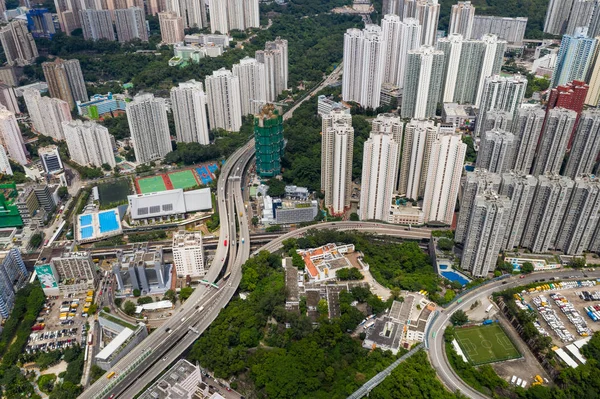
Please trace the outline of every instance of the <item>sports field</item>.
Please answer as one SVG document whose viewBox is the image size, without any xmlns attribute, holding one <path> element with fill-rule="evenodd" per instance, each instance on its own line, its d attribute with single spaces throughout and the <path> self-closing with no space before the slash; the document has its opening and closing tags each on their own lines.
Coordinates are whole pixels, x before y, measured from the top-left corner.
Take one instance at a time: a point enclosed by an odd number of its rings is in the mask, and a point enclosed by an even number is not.
<svg viewBox="0 0 600 399">
<path fill-rule="evenodd" d="M 176 172 L 168 174 L 168 178 L 169 178 L 172 184 L 174 189 L 184 189 L 192 187 L 199 185 L 194 176 L 194 173 L 190 170 L 183 170 L 185 171 Z"/>
<path fill-rule="evenodd" d="M 478 326 L 462 328 L 456 328 L 455 333 L 456 339 L 466 356 L 472 364 L 477 365 L 502 361 L 521 357 L 521 355 L 499 324 L 494 323 L 486 326 Z"/>
<path fill-rule="evenodd" d="M 152 177 L 143 178 L 138 180 L 137 181 L 142 194 L 164 191 L 167 189 L 162 176 L 154 176 Z"/>
<path fill-rule="evenodd" d="M 131 183 L 130 178 L 121 178 L 121 179 L 107 183 L 103 183 L 98 185 L 99 197 L 99 201 L 102 206 L 107 206 L 111 204 L 127 201 L 127 197 L 131 192 Z"/>
</svg>

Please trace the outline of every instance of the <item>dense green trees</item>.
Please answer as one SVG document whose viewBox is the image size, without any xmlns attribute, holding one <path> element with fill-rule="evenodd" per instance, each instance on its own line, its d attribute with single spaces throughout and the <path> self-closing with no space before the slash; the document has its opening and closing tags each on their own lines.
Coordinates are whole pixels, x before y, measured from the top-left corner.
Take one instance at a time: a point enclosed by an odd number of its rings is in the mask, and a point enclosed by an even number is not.
<svg viewBox="0 0 600 399">
<path fill-rule="evenodd" d="M 346 269 L 341 269 L 336 271 L 336 277 L 340 280 L 359 280 L 363 279 L 363 275 L 362 274 L 358 269 L 354 268 L 344 268 Z"/>
<path fill-rule="evenodd" d="M 450 320 L 451 321 L 453 325 L 463 325 L 467 323 L 468 321 L 468 317 L 467 315 L 463 310 L 459 309 L 460 310 L 457 310 L 451 315 Z"/>
<path fill-rule="evenodd" d="M 127 315 L 131 316 L 135 314 L 136 307 L 134 303 L 133 302 L 128 300 L 123 305 L 123 310 Z"/>
<path fill-rule="evenodd" d="M 527 273 L 532 273 L 534 270 L 534 265 L 530 262 L 524 262 L 520 269 L 522 273 L 529 274 Z"/>
</svg>

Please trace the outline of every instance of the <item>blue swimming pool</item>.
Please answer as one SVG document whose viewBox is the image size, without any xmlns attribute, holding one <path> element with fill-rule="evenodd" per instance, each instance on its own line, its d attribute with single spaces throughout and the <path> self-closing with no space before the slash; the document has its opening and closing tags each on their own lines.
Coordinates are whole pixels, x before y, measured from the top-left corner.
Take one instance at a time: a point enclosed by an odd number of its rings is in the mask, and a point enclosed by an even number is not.
<svg viewBox="0 0 600 399">
<path fill-rule="evenodd" d="M 444 264 L 439 264 L 439 268 L 440 270 L 444 270 L 448 269 L 448 265 Z"/>
<path fill-rule="evenodd" d="M 79 218 L 80 226 L 88 226 L 92 224 L 92 215 L 88 215 L 80 215 Z"/>
<path fill-rule="evenodd" d="M 110 232 L 119 229 L 119 223 L 117 219 L 117 215 L 113 210 L 104 212 L 98 214 L 98 217 L 100 233 Z"/>
<path fill-rule="evenodd" d="M 471 165 L 465 165 L 464 167 L 467 172 L 470 172 L 474 171 L 475 167 Z"/>
<path fill-rule="evenodd" d="M 92 237 L 93 235 L 93 227 L 91 226 L 87 226 L 85 227 L 81 227 L 80 232 L 81 238 L 83 239 L 87 239 Z"/>
<path fill-rule="evenodd" d="M 451 281 L 455 281 L 459 282 L 462 286 L 466 285 L 469 281 L 466 278 L 459 274 L 453 271 L 447 271 L 445 272 L 441 272 L 441 275 L 445 278 Z"/>
</svg>

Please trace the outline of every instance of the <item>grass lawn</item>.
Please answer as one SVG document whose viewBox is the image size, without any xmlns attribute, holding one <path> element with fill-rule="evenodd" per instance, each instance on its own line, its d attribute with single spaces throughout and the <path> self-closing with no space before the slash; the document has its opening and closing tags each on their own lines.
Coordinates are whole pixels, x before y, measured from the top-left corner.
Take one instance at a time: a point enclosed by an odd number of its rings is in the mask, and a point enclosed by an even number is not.
<svg viewBox="0 0 600 399">
<path fill-rule="evenodd" d="M 478 326 L 462 328 L 456 328 L 455 333 L 456 339 L 466 356 L 472 364 L 477 365 L 502 361 L 521 357 L 521 355 L 499 324 L 494 323 L 486 326 Z"/>
</svg>

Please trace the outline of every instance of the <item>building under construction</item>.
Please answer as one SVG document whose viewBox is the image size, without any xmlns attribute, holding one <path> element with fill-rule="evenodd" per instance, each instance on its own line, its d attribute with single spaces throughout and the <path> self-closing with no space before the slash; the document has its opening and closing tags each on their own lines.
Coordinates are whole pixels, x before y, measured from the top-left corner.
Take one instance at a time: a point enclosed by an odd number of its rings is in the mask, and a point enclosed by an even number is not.
<svg viewBox="0 0 600 399">
<path fill-rule="evenodd" d="M 281 159 L 283 155 L 284 144 L 283 131 L 283 118 L 273 104 L 267 104 L 262 109 L 259 115 L 255 115 L 254 124 L 255 143 L 256 153 L 256 170 L 258 175 L 262 178 L 269 178 L 279 175 L 281 171 Z"/>
</svg>

